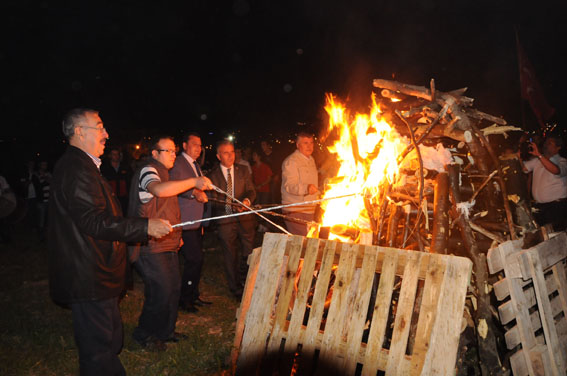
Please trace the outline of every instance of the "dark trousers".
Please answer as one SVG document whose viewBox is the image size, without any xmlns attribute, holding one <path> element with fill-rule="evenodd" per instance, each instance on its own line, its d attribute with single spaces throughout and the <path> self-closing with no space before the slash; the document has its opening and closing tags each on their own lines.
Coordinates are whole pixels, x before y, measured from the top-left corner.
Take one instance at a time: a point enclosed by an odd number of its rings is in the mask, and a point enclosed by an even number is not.
<svg viewBox="0 0 567 376">
<path fill-rule="evenodd" d="M 539 226 L 542 226 L 548 224 L 552 224 L 553 230 L 556 231 L 562 231 L 566 229 L 567 225 L 567 198 L 547 203 L 537 203 L 533 206 L 538 210 L 534 215 L 535 219 Z"/>
<path fill-rule="evenodd" d="M 71 304 L 72 316 L 75 340 L 79 354 L 80 373 L 82 376 L 89 375 L 126 375 L 125 371 L 118 356 L 123 344 L 123 330 L 119 308 L 118 297 L 105 300 L 84 302 Z"/>
<path fill-rule="evenodd" d="M 184 268 L 181 280 L 181 291 L 180 302 L 191 304 L 199 297 L 199 284 L 204 258 L 202 248 L 202 228 L 190 230 L 183 230 L 182 234 L 183 244 L 180 251 L 184 258 Z"/>
<path fill-rule="evenodd" d="M 247 263 L 247 259 L 252 250 L 255 232 L 255 224 L 254 219 L 250 215 L 219 220 L 218 225 L 218 234 L 222 247 L 224 256 L 225 272 L 229 288 L 232 293 L 241 293 L 246 279 L 248 267 Z"/>
<path fill-rule="evenodd" d="M 144 281 L 145 287 L 145 299 L 140 317 L 139 322 L 132 335 L 135 340 L 139 342 L 146 342 L 150 337 L 154 337 L 160 340 L 165 340 L 173 335 L 177 318 L 177 314 L 180 291 L 180 285 L 179 262 L 177 252 L 148 253 L 142 252 L 139 258 L 134 265 Z"/>
</svg>

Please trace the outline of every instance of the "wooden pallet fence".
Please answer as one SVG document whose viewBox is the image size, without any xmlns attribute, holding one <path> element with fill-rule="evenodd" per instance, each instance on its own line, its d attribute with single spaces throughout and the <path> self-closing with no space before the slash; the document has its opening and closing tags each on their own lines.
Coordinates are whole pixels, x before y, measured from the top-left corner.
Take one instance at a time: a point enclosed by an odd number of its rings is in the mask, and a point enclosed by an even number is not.
<svg viewBox="0 0 567 376">
<path fill-rule="evenodd" d="M 498 310 L 501 323 L 506 327 L 505 339 L 507 347 L 512 353 L 510 360 L 512 371 L 515 376 L 534 375 L 567 375 L 567 287 L 566 272 L 567 250 L 567 233 L 561 232 L 555 236 L 529 249 L 522 249 L 522 240 L 508 241 L 489 251 L 487 258 L 490 274 L 502 273 L 503 278 L 493 285 L 494 294 L 501 303 Z"/>
<path fill-rule="evenodd" d="M 232 356 L 234 373 L 239 375 L 270 374 L 286 375 L 327 374 L 350 375 L 354 374 L 373 375 L 382 370 L 387 375 L 445 375 L 454 373 L 467 287 L 470 279 L 472 264 L 469 259 L 455 256 L 432 254 L 375 246 L 267 233 L 264 238 L 262 247 L 255 250 L 249 258 L 249 270 L 243 297 L 237 316 L 236 334 Z M 422 295 L 420 306 L 415 308 L 418 283 L 421 287 Z M 417 324 L 409 342 L 410 329 L 412 322 Z"/>
</svg>

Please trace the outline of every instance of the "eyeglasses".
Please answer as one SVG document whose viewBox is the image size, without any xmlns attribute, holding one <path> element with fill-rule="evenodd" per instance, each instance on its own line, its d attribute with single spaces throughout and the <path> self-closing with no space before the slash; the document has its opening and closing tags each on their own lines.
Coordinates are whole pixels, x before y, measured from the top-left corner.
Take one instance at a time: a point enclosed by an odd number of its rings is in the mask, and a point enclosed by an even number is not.
<svg viewBox="0 0 567 376">
<path fill-rule="evenodd" d="M 106 132 L 106 128 L 102 127 L 85 126 L 80 126 L 78 127 L 85 128 L 94 129 L 99 131 L 100 132 Z"/>
<path fill-rule="evenodd" d="M 156 151 L 161 152 L 166 152 L 171 154 L 175 154 L 176 152 L 176 150 L 172 149 L 155 149 Z"/>
</svg>

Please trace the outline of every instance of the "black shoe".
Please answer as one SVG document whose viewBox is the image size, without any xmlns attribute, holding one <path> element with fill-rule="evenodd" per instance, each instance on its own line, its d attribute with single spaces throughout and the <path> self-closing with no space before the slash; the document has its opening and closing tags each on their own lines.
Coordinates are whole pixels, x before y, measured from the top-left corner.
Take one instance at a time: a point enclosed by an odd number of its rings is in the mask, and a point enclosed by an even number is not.
<svg viewBox="0 0 567 376">
<path fill-rule="evenodd" d="M 189 313 L 196 313 L 199 311 L 195 305 L 191 303 L 181 303 L 180 301 L 179 305 L 179 309 L 180 309 Z"/>
<path fill-rule="evenodd" d="M 167 346 L 165 342 L 156 338 L 155 338 L 150 341 L 146 343 L 145 349 L 151 352 L 162 352 L 167 350 Z"/>
<path fill-rule="evenodd" d="M 185 333 L 174 332 L 169 338 L 164 341 L 167 343 L 178 343 L 179 341 L 188 339 L 188 335 L 184 334 Z"/>
<path fill-rule="evenodd" d="M 167 346 L 164 341 L 162 341 L 154 337 L 150 336 L 144 340 L 133 339 L 144 349 L 151 352 L 162 352 L 166 350 L 167 350 Z"/>
<path fill-rule="evenodd" d="M 203 300 L 201 298 L 197 298 L 197 299 L 193 301 L 193 305 L 200 307 L 201 307 L 205 305 L 209 305 L 213 304 L 212 302 Z"/>
</svg>

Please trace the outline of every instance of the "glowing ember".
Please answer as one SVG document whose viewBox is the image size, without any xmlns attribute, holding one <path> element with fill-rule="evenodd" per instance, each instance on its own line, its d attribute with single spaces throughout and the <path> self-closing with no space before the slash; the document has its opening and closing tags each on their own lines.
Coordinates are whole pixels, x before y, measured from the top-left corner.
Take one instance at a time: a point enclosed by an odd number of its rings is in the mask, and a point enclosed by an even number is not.
<svg viewBox="0 0 567 376">
<path fill-rule="evenodd" d="M 325 188 L 324 198 L 361 192 L 371 199 L 376 196 L 387 181 L 393 183 L 398 173 L 397 156 L 406 148 L 407 140 L 403 138 L 383 119 L 373 93 L 370 114 L 356 114 L 353 119 L 346 108 L 331 95 L 327 95 L 327 103 L 325 109 L 329 115 L 329 133 L 334 132 L 338 133 L 338 140 L 328 148 L 331 153 L 335 155 L 340 165 L 336 178 L 330 179 Z M 364 203 L 364 199 L 362 195 L 347 198 L 325 201 L 322 207 L 324 214 L 322 220 L 322 226 L 334 226 L 340 224 L 363 229 L 371 227 Z"/>
</svg>

